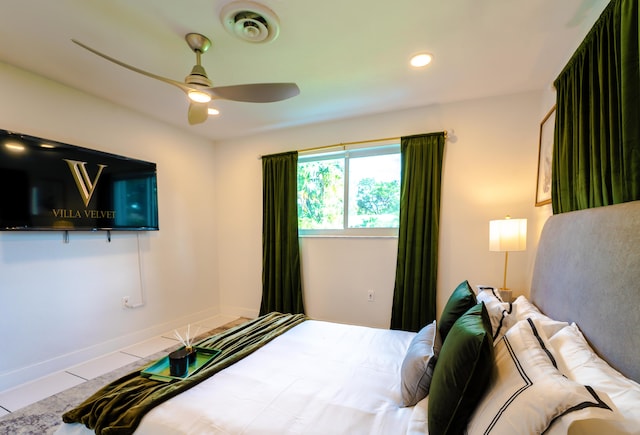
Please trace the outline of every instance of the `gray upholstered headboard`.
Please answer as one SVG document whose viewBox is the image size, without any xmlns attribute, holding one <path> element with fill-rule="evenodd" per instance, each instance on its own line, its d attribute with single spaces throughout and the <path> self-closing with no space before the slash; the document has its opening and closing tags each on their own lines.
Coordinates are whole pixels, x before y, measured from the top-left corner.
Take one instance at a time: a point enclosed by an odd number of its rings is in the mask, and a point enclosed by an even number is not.
<svg viewBox="0 0 640 435">
<path fill-rule="evenodd" d="M 632 379 L 640 382 L 640 263 L 640 201 L 626 203 L 550 216 L 543 229 L 535 262 L 530 298 L 543 312 L 555 319 L 576 322 L 596 351 L 614 367 Z"/>
</svg>

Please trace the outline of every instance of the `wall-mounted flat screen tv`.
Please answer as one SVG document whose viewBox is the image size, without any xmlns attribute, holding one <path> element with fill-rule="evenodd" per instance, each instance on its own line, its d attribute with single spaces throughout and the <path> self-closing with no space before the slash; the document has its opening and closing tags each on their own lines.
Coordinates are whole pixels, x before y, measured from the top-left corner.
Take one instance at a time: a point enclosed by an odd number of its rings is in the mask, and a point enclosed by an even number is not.
<svg viewBox="0 0 640 435">
<path fill-rule="evenodd" d="M 105 230 L 159 230 L 158 217 L 156 164 L 31 136 L 0 130 L 0 230 L 77 230 L 82 231 Z"/>
</svg>

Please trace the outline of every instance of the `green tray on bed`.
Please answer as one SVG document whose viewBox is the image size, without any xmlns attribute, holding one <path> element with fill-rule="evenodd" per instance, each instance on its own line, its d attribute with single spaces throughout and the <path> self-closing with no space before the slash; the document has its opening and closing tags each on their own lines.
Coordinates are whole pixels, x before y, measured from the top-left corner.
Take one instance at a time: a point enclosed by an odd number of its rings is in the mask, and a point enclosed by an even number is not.
<svg viewBox="0 0 640 435">
<path fill-rule="evenodd" d="M 198 347 L 194 347 L 197 351 L 196 356 L 196 360 L 192 363 L 188 365 L 187 373 L 183 376 L 172 376 L 170 373 L 169 359 L 168 355 L 158 360 L 140 372 L 141 376 L 144 376 L 154 380 L 169 382 L 176 380 L 183 380 L 195 374 L 213 359 L 220 354 L 221 350 Z"/>
</svg>

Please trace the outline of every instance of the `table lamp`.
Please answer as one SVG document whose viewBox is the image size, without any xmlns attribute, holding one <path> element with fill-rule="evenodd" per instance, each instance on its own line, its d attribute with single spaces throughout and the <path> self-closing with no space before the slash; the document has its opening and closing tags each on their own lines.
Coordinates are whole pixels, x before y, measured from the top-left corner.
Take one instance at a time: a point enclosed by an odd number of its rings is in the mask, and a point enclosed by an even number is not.
<svg viewBox="0 0 640 435">
<path fill-rule="evenodd" d="M 500 289 L 501 295 L 507 296 L 507 299 L 511 300 L 510 291 L 507 287 L 507 279 L 508 255 L 510 251 L 522 251 L 526 249 L 527 219 L 512 219 L 508 215 L 506 218 L 501 220 L 491 220 L 489 231 L 489 250 L 496 252 L 505 252 L 505 260 L 503 285 Z"/>
</svg>

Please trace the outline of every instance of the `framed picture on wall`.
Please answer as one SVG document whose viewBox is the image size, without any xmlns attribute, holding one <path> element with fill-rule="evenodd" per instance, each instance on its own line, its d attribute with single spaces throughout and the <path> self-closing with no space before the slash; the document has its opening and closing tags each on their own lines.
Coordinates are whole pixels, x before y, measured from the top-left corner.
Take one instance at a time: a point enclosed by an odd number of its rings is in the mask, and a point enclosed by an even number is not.
<svg viewBox="0 0 640 435">
<path fill-rule="evenodd" d="M 536 197 L 535 206 L 540 206 L 551 203 L 551 184 L 552 156 L 554 136 L 555 120 L 555 113 L 556 107 L 555 104 L 546 115 L 540 124 L 539 151 L 537 178 Z"/>
</svg>

